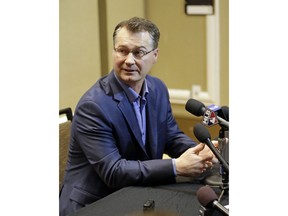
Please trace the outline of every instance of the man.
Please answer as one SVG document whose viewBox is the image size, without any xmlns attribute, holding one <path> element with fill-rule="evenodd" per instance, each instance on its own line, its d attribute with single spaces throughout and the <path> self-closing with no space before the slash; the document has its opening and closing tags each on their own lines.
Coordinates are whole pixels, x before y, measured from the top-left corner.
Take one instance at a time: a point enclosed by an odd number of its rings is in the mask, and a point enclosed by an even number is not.
<svg viewBox="0 0 288 216">
<path fill-rule="evenodd" d="M 133 185 L 150 185 L 175 183 L 176 176 L 189 176 L 196 177 L 212 166 L 213 153 L 203 144 L 197 144 L 187 136 L 180 131 L 172 114 L 167 88 L 162 81 L 148 74 L 158 57 L 158 44 L 160 33 L 156 25 L 145 19 L 135 17 L 120 23 L 115 27 L 113 35 L 114 48 L 113 53 L 113 70 L 106 76 L 97 81 L 81 98 L 75 110 L 72 126 L 68 160 L 66 172 L 60 195 L 60 215 L 64 216 L 108 195 L 121 188 Z M 173 159 L 162 159 L 164 153 L 168 154 Z"/>
</svg>

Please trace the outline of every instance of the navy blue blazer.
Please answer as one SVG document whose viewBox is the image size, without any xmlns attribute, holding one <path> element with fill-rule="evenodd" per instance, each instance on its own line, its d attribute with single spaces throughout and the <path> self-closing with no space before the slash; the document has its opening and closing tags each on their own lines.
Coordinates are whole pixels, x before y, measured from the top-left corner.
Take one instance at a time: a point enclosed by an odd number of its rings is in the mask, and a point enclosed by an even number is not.
<svg viewBox="0 0 288 216">
<path fill-rule="evenodd" d="M 175 177 L 171 159 L 162 159 L 163 153 L 167 154 L 173 158 L 179 157 L 185 150 L 197 144 L 193 141 L 180 130 L 172 114 L 170 102 L 167 88 L 162 81 L 157 78 L 147 75 L 146 80 L 149 91 L 147 98 L 146 116 L 147 126 L 146 132 L 147 136 L 145 148 L 142 142 L 141 135 L 136 116 L 132 105 L 129 101 L 124 91 L 117 81 L 113 71 L 95 83 L 81 98 L 75 110 L 71 131 L 71 138 L 66 172 L 60 193 L 60 215 L 65 215 L 89 204 L 117 190 L 126 186 L 137 185 L 153 185 L 160 184 L 175 183 Z"/>
</svg>

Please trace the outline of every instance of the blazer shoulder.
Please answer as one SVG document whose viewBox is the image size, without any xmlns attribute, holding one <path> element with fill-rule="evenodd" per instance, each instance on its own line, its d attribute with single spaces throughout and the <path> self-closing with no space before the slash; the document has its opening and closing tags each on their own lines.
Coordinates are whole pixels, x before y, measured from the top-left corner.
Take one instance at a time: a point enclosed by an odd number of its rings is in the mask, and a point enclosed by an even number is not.
<svg viewBox="0 0 288 216">
<path fill-rule="evenodd" d="M 153 89 L 154 91 L 156 88 L 160 89 L 158 88 L 163 89 L 168 89 L 165 83 L 160 79 L 156 77 L 149 75 L 147 75 L 146 78 L 148 87 Z"/>
</svg>

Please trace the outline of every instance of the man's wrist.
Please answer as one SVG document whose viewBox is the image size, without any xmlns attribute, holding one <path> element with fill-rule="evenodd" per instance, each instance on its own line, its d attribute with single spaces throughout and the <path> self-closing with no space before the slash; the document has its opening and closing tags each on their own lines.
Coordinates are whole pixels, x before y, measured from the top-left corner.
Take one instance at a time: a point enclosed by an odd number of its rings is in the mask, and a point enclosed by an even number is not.
<svg viewBox="0 0 288 216">
<path fill-rule="evenodd" d="M 177 159 L 173 158 L 172 159 L 173 170 L 175 177 L 177 176 L 176 165 L 176 161 L 175 160 Z"/>
</svg>

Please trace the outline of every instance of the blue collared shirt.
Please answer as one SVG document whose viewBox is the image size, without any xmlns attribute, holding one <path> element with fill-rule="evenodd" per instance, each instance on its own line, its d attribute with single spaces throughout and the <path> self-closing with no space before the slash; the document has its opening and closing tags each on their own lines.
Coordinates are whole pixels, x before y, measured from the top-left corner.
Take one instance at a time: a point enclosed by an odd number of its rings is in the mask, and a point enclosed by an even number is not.
<svg viewBox="0 0 288 216">
<path fill-rule="evenodd" d="M 146 95 L 149 93 L 146 80 L 145 79 L 143 84 L 142 91 L 142 95 L 140 95 L 131 88 L 118 79 L 118 78 L 114 71 L 114 76 L 115 76 L 117 80 L 124 90 L 131 104 L 133 104 L 134 111 L 138 121 L 139 128 L 141 132 L 143 144 L 145 145 L 146 141 L 146 102 L 147 104 Z M 175 161 L 174 157 L 171 161 L 173 166 L 174 175 L 177 176 Z"/>
<path fill-rule="evenodd" d="M 136 92 L 130 87 L 125 84 L 120 80 L 118 78 L 116 74 L 114 73 L 115 76 L 117 80 L 124 90 L 128 98 L 128 99 L 133 106 L 134 111 L 138 122 L 139 128 L 140 129 L 143 143 L 145 146 L 146 140 L 146 102 L 147 104 L 146 95 L 149 93 L 146 81 L 145 79 L 144 81 L 141 93 L 143 93 L 140 95 Z"/>
</svg>

